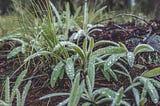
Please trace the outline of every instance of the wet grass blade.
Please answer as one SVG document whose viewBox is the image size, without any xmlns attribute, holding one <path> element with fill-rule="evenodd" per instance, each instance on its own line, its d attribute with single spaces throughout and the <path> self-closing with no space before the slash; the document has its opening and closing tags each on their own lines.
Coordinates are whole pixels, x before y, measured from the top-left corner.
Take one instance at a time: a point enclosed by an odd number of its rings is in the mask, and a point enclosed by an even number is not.
<svg viewBox="0 0 160 106">
<path fill-rule="evenodd" d="M 110 56 L 109 56 L 107 60 L 105 62 L 104 66 L 104 70 L 107 70 L 111 68 L 111 66 L 115 64 L 121 56 L 121 54 L 114 54 Z"/>
<path fill-rule="evenodd" d="M 30 87 L 31 85 L 31 81 L 28 81 L 24 88 L 22 95 L 21 104 L 21 106 L 24 106 L 25 105 L 25 101 Z"/>
<path fill-rule="evenodd" d="M 86 33 L 87 29 L 88 19 L 88 5 L 87 0 L 85 0 L 84 9 L 84 18 L 83 29 Z"/>
<path fill-rule="evenodd" d="M 62 62 L 59 62 L 55 67 L 53 70 L 53 71 L 51 75 L 51 79 L 50 83 L 52 87 L 54 87 L 57 80 L 59 76 L 64 65 Z"/>
<path fill-rule="evenodd" d="M 145 44 L 141 44 L 135 47 L 137 48 L 134 49 L 134 53 L 135 55 L 141 52 L 151 52 L 155 50 L 149 45 Z"/>
<path fill-rule="evenodd" d="M 10 102 L 10 81 L 8 76 L 5 83 L 5 102 L 9 104 Z"/>
<path fill-rule="evenodd" d="M 75 78 L 74 81 L 71 91 L 70 95 L 70 99 L 68 105 L 69 106 L 76 106 L 76 101 L 78 101 L 74 99 L 78 98 L 77 99 L 80 97 L 76 97 L 80 95 L 77 95 L 77 92 L 80 92 L 76 89 L 79 87 L 80 75 L 80 73 L 78 73 Z"/>
<path fill-rule="evenodd" d="M 124 95 L 124 92 L 123 87 L 119 89 L 118 92 L 118 93 L 114 99 L 111 105 L 112 106 L 119 106 L 122 99 Z"/>
<path fill-rule="evenodd" d="M 140 104 L 140 96 L 139 91 L 135 88 L 133 88 L 132 91 L 134 95 L 136 103 L 137 106 L 141 105 Z"/>
<path fill-rule="evenodd" d="M 65 65 L 66 72 L 68 76 L 71 81 L 74 79 L 75 73 L 74 67 L 74 63 L 72 59 L 73 58 L 68 58 L 66 61 L 66 67 Z"/>
<path fill-rule="evenodd" d="M 133 68 L 135 57 L 135 56 L 133 52 L 128 52 L 127 55 L 127 60 L 131 68 L 132 66 Z"/>
<path fill-rule="evenodd" d="M 18 88 L 22 82 L 27 72 L 27 70 L 24 70 L 18 77 L 12 90 L 11 97 L 11 103 L 13 101 L 15 94 L 15 90 L 18 89 Z"/>
<path fill-rule="evenodd" d="M 152 77 L 159 76 L 160 74 L 160 67 L 156 67 L 158 68 L 155 68 L 149 71 L 143 73 L 142 76 L 145 77 Z"/>
<path fill-rule="evenodd" d="M 160 89 L 160 82 L 156 80 L 152 79 L 150 79 L 150 80 L 154 86 Z"/>
<path fill-rule="evenodd" d="M 57 18 L 60 25 L 62 25 L 61 17 L 58 11 L 54 5 L 53 3 L 49 2 L 52 8 L 52 9 L 54 12 Z"/>
<path fill-rule="evenodd" d="M 21 97 L 20 92 L 17 88 L 15 91 L 16 91 L 16 99 L 17 101 L 16 102 L 17 106 L 21 106 Z"/>
<path fill-rule="evenodd" d="M 30 60 L 35 58 L 36 57 L 41 56 L 45 56 L 51 53 L 52 52 L 46 51 L 41 51 L 37 52 L 27 57 L 24 61 L 25 62 L 29 61 Z"/>
<path fill-rule="evenodd" d="M 100 56 L 106 54 L 111 55 L 115 54 L 126 53 L 127 52 L 126 49 L 125 49 L 121 47 L 110 46 L 108 47 L 102 48 L 97 50 L 94 52 L 93 53 L 94 56 Z"/>
<path fill-rule="evenodd" d="M 21 47 L 17 47 L 12 50 L 7 56 L 7 60 L 8 59 L 13 57 L 22 51 L 22 47 L 20 46 Z"/>
<path fill-rule="evenodd" d="M 158 103 L 159 99 L 159 97 L 158 93 L 156 89 L 150 81 L 148 82 L 147 83 L 147 91 L 149 94 L 153 103 L 156 103 L 154 104 Z"/>
<path fill-rule="evenodd" d="M 96 47 L 100 45 L 107 44 L 116 45 L 114 46 L 119 46 L 119 44 L 115 42 L 108 40 L 101 40 L 97 42 L 96 42 L 94 47 Z"/>
<path fill-rule="evenodd" d="M 53 94 L 49 94 L 44 96 L 39 99 L 40 100 L 47 99 L 52 97 L 61 96 L 69 96 L 71 94 L 69 93 L 51 93 Z"/>
<path fill-rule="evenodd" d="M 91 57 L 88 64 L 88 71 L 87 71 L 89 79 L 90 79 L 91 87 L 93 91 L 95 79 L 95 58 L 93 57 Z"/>
</svg>

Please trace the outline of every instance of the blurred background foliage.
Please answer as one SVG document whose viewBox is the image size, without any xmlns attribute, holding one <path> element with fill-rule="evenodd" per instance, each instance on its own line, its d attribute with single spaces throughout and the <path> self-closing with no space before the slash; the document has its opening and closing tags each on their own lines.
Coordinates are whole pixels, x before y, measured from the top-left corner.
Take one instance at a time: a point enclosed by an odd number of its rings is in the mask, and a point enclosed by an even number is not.
<svg viewBox="0 0 160 106">
<path fill-rule="evenodd" d="M 128 11 L 126 12 L 132 11 L 134 13 L 144 13 L 146 15 L 150 15 L 154 17 L 152 18 L 160 18 L 160 0 L 88 0 L 90 7 L 90 9 L 97 7 L 107 6 L 106 12 L 113 11 Z M 50 0 L 56 5 L 58 9 L 63 10 L 66 2 L 69 2 L 71 7 L 72 11 L 70 12 L 74 12 L 74 9 L 76 9 L 76 6 L 79 6 L 84 4 L 85 0 Z M 0 14 L 3 15 L 4 15 L 10 12 L 13 12 L 13 5 L 12 5 L 15 0 L 0 0 Z M 17 1 L 21 1 L 22 5 L 25 6 L 32 3 L 29 1 L 33 1 L 38 4 L 43 2 L 46 0 L 19 0 Z"/>
<path fill-rule="evenodd" d="M 104 12 L 107 16 L 105 17 L 108 17 L 117 14 L 128 13 L 137 14 L 135 15 L 149 16 L 146 18 L 151 19 L 155 19 L 160 18 L 160 0 L 87 0 L 88 2 L 89 7 L 89 11 L 93 11 L 103 7 L 105 6 L 107 7 L 104 11 Z M 47 0 L 0 0 L 0 36 L 10 33 L 9 31 L 14 31 L 14 29 L 16 30 L 15 26 L 17 21 L 15 17 L 15 13 L 22 14 L 23 10 L 23 9 L 27 9 L 32 12 L 40 17 L 46 14 L 45 7 L 45 1 Z M 50 0 L 56 7 L 58 9 L 59 13 L 63 13 L 63 10 L 65 10 L 66 3 L 69 2 L 70 6 L 70 11 L 72 15 L 75 14 L 76 9 L 80 6 L 84 6 L 84 4 L 85 0 Z M 39 6 L 43 12 L 34 13 L 35 12 L 34 9 L 33 5 Z M 28 13 L 24 13 L 25 15 Z"/>
</svg>

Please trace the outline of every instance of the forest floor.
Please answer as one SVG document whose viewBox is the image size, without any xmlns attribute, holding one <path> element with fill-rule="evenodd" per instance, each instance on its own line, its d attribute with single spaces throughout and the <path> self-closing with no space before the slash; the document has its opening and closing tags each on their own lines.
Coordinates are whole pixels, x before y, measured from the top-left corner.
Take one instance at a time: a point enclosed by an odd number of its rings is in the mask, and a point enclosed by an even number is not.
<svg viewBox="0 0 160 106">
<path fill-rule="evenodd" d="M 134 51 L 133 50 L 138 44 L 143 43 L 151 45 L 156 51 L 157 52 L 149 53 L 141 53 L 136 56 L 135 64 L 140 64 L 144 66 L 145 67 L 140 68 L 136 67 L 130 68 L 129 66 L 125 66 L 130 73 L 133 78 L 142 74 L 144 71 L 152 69 L 160 66 L 160 20 L 153 20 L 146 24 L 137 25 L 134 23 L 119 23 L 111 22 L 106 25 L 103 27 L 96 27 L 102 31 L 94 31 L 89 35 L 91 36 L 96 40 L 94 41 L 105 40 L 111 40 L 117 42 L 121 42 L 125 44 L 130 51 Z M 50 67 L 44 66 L 46 67 L 31 67 L 27 74 L 26 78 L 32 79 L 32 84 L 28 93 L 26 101 L 26 106 L 46 106 L 49 102 L 49 106 L 54 106 L 58 103 L 59 103 L 67 97 L 55 97 L 46 100 L 40 101 L 39 98 L 47 94 L 58 92 L 69 92 L 71 85 L 69 80 L 66 76 L 64 79 L 58 81 L 55 87 L 53 88 L 49 85 L 50 77 L 52 71 L 51 71 Z M 18 58 L 16 57 L 11 59 L 7 59 L 7 55 L 10 51 L 11 50 L 19 44 L 16 42 L 10 41 L 6 43 L 5 43 L 0 46 L 0 89 L 3 89 L 3 83 L 7 75 L 9 75 L 13 74 L 15 70 L 19 67 L 20 61 L 24 59 L 22 58 Z M 118 81 L 112 80 L 107 82 L 102 73 L 99 70 L 96 74 L 95 85 L 95 89 L 102 87 L 107 87 L 111 89 L 117 91 L 122 85 L 125 89 L 129 85 L 129 81 L 127 77 L 120 75 L 118 75 Z M 134 98 L 132 92 L 128 92 L 126 96 L 128 102 L 133 104 L 134 105 L 135 102 L 133 98 Z M 16 80 L 17 76 L 23 69 L 23 67 L 13 75 L 11 81 L 13 82 Z M 149 106 L 155 106 L 150 100 L 144 105 Z M 24 89 L 23 88 L 27 81 L 27 79 L 26 79 L 20 87 L 20 91 Z M 160 81 L 160 76 L 157 76 L 155 79 Z M 112 68 L 118 68 L 115 64 Z M 156 106 L 160 106 L 160 102 L 156 105 Z M 160 94 L 160 90 L 158 90 L 159 96 Z M 83 103 L 83 100 L 81 100 L 80 105 L 82 101 Z"/>
</svg>

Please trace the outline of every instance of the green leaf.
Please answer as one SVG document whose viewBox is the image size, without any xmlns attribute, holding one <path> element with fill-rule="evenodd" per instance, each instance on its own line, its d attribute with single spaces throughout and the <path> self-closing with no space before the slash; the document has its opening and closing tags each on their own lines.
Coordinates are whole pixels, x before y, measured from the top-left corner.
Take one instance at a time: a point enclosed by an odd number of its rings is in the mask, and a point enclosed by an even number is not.
<svg viewBox="0 0 160 106">
<path fill-rule="evenodd" d="M 74 79 L 75 73 L 74 67 L 74 63 L 72 59 L 73 58 L 67 58 L 66 63 L 66 67 L 65 65 L 66 72 L 68 76 L 71 81 Z"/>
<path fill-rule="evenodd" d="M 9 77 L 7 77 L 5 84 L 5 102 L 9 104 L 10 102 L 10 84 L 9 86 L 10 82 Z"/>
<path fill-rule="evenodd" d="M 118 93 L 114 99 L 111 105 L 112 106 L 119 106 L 122 99 L 124 95 L 124 91 L 122 86 L 118 91 Z"/>
<path fill-rule="evenodd" d="M 1 100 L 0 101 L 0 106 L 10 106 L 10 105 Z"/>
<path fill-rule="evenodd" d="M 154 104 L 158 103 L 159 97 L 158 93 L 156 89 L 150 81 L 148 81 L 147 84 L 147 91 L 149 94 L 153 103 L 156 103 Z"/>
<path fill-rule="evenodd" d="M 77 45 L 69 41 L 63 41 L 61 42 L 55 46 L 53 50 L 56 51 L 58 51 L 62 46 L 66 46 L 70 47 L 76 52 L 77 52 L 80 57 L 85 61 L 85 55 L 82 49 Z"/>
<path fill-rule="evenodd" d="M 7 56 L 7 60 L 8 59 L 13 57 L 22 51 L 22 47 L 18 47 L 14 48 Z"/>
<path fill-rule="evenodd" d="M 60 25 L 62 25 L 62 23 L 60 15 L 58 11 L 54 5 L 54 4 L 50 2 L 50 4 L 57 18 Z"/>
<path fill-rule="evenodd" d="M 85 85 L 84 80 L 83 80 L 79 86 L 77 90 L 77 92 L 74 103 L 77 105 L 75 106 L 77 106 L 81 97 L 84 90 Z"/>
<path fill-rule="evenodd" d="M 90 80 L 87 74 L 86 79 L 86 84 L 89 95 L 92 95 L 93 88 L 92 88 Z"/>
<path fill-rule="evenodd" d="M 115 42 L 108 40 L 101 40 L 97 42 L 96 42 L 94 46 L 95 47 L 99 46 L 100 45 L 107 44 L 116 45 L 114 46 L 119 46 L 119 44 Z"/>
<path fill-rule="evenodd" d="M 110 81 L 110 77 L 109 72 L 103 69 L 101 70 L 106 80 L 107 79 L 109 81 Z"/>
<path fill-rule="evenodd" d="M 121 56 L 121 54 L 114 54 L 110 56 L 109 56 L 104 65 L 104 70 L 107 70 L 111 68 L 111 66 L 115 64 Z"/>
<path fill-rule="evenodd" d="M 106 54 L 111 55 L 115 54 L 119 54 L 127 52 L 126 49 L 125 49 L 121 47 L 110 46 L 108 47 L 102 48 L 97 50 L 94 52 L 93 53 L 94 56 L 100 56 Z"/>
<path fill-rule="evenodd" d="M 67 106 L 65 105 L 69 102 L 69 98 L 66 99 L 58 104 L 57 106 Z"/>
<path fill-rule="evenodd" d="M 86 102 L 81 105 L 83 106 L 90 106 L 92 104 L 90 103 Z"/>
<path fill-rule="evenodd" d="M 150 79 L 150 80 L 154 86 L 160 89 L 160 82 L 156 80 L 152 79 Z"/>
<path fill-rule="evenodd" d="M 12 90 L 11 97 L 11 103 L 13 101 L 15 94 L 15 90 L 18 89 L 18 88 L 22 82 L 24 77 L 25 77 L 25 76 L 27 72 L 27 70 L 22 71 L 21 73 L 18 77 Z"/>
<path fill-rule="evenodd" d="M 88 67 L 88 71 L 87 71 L 89 79 L 90 79 L 92 89 L 93 91 L 95 79 L 95 58 L 94 57 L 90 57 Z"/>
<path fill-rule="evenodd" d="M 131 68 L 132 66 L 133 68 L 135 57 L 135 56 L 133 52 L 128 52 L 127 55 L 127 60 Z"/>
<path fill-rule="evenodd" d="M 151 52 L 155 50 L 149 45 L 147 44 L 141 44 L 135 47 L 137 48 L 134 49 L 134 53 L 135 55 L 141 52 Z"/>
<path fill-rule="evenodd" d="M 17 101 L 16 102 L 17 106 L 21 106 L 21 99 L 20 92 L 17 88 L 15 91 L 16 91 L 16 97 Z"/>
<path fill-rule="evenodd" d="M 24 61 L 25 62 L 29 61 L 30 60 L 36 58 L 34 57 L 43 56 L 50 54 L 52 52 L 46 51 L 40 51 L 38 52 L 37 52 L 27 57 Z"/>
<path fill-rule="evenodd" d="M 84 53 L 87 53 L 87 47 L 88 41 L 86 40 L 88 40 L 86 36 L 83 42 L 83 49 Z"/>
<path fill-rule="evenodd" d="M 56 82 L 58 78 L 61 73 L 61 71 L 64 65 L 62 62 L 59 62 L 55 67 L 53 70 L 52 74 L 51 75 L 51 79 L 50 83 L 52 87 L 54 87 Z"/>
<path fill-rule="evenodd" d="M 87 1 L 85 1 L 84 8 L 84 17 L 83 28 L 86 32 L 87 30 L 87 26 L 89 17 L 88 19 L 88 6 Z"/>
<path fill-rule="evenodd" d="M 136 88 L 132 88 L 132 91 L 134 95 L 136 103 L 137 106 L 139 106 L 140 102 L 140 96 L 139 92 Z"/>
<path fill-rule="evenodd" d="M 31 81 L 28 81 L 24 88 L 22 95 L 21 106 L 24 106 L 25 105 L 25 101 L 30 87 L 31 85 Z"/>
<path fill-rule="evenodd" d="M 70 21 L 71 23 L 70 18 L 70 14 L 71 16 L 70 11 L 70 7 L 69 2 L 67 2 L 66 7 L 66 11 L 65 24 L 66 25 L 65 30 L 65 39 L 68 40 L 68 34 L 70 27 Z"/>
<path fill-rule="evenodd" d="M 102 97 L 115 98 L 115 96 L 118 94 L 116 92 L 108 88 L 102 88 L 98 89 L 93 92 L 94 98 L 98 95 L 102 96 Z"/>
<path fill-rule="evenodd" d="M 77 99 L 80 97 L 75 97 L 80 95 L 77 95 L 77 92 L 80 92 L 76 89 L 79 87 L 80 75 L 80 73 L 78 73 L 75 78 L 74 81 L 71 91 L 70 95 L 70 99 L 68 105 L 69 106 L 76 106 L 76 101 L 79 101 L 74 99 Z"/>
<path fill-rule="evenodd" d="M 142 76 L 145 77 L 154 77 L 160 75 L 160 67 L 156 68 L 155 68 L 149 71 L 143 73 Z"/>
<path fill-rule="evenodd" d="M 52 97 L 61 96 L 69 96 L 71 94 L 69 93 L 51 93 L 53 94 L 49 94 L 44 96 L 39 99 L 40 100 L 47 99 Z"/>
<path fill-rule="evenodd" d="M 94 39 L 91 37 L 90 39 L 88 52 L 91 53 L 94 47 Z"/>
<path fill-rule="evenodd" d="M 117 76 L 111 68 L 107 70 L 113 78 L 117 81 L 118 81 L 118 80 Z"/>
</svg>

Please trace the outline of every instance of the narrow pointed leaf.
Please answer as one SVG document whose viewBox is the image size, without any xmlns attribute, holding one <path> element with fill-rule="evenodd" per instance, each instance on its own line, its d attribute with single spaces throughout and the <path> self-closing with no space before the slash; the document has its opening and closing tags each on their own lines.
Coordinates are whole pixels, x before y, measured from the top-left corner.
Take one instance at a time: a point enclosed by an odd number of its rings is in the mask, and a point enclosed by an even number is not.
<svg viewBox="0 0 160 106">
<path fill-rule="evenodd" d="M 133 88 L 132 91 L 134 95 L 136 103 L 137 106 L 139 106 L 140 102 L 140 96 L 139 91 L 135 88 Z"/>
<path fill-rule="evenodd" d="M 74 81 L 71 91 L 70 95 L 70 99 L 68 105 L 69 106 L 75 106 L 75 100 L 76 102 L 75 98 L 79 98 L 75 96 L 79 96 L 75 94 L 78 94 L 76 93 L 80 91 L 77 91 L 78 86 L 79 88 L 80 75 L 79 73 L 78 73 L 75 78 Z"/>
<path fill-rule="evenodd" d="M 155 50 L 149 45 L 145 44 L 141 44 L 135 47 L 137 48 L 134 49 L 134 53 L 136 56 L 137 53 L 144 52 L 150 52 Z"/>
<path fill-rule="evenodd" d="M 88 72 L 88 76 L 90 80 L 91 83 L 91 87 L 93 91 L 95 79 L 95 58 L 93 57 L 91 57 L 89 61 L 88 67 L 88 71 L 86 72 Z"/>
<path fill-rule="evenodd" d="M 90 39 L 88 52 L 91 53 L 94 47 L 94 39 L 91 37 Z"/>
<path fill-rule="evenodd" d="M 159 81 L 152 79 L 150 80 L 154 86 L 160 89 L 160 81 Z"/>
<path fill-rule="evenodd" d="M 106 54 L 110 55 L 114 54 L 118 54 L 127 52 L 126 49 L 125 49 L 121 47 L 110 46 L 108 47 L 102 48 L 97 50 L 94 52 L 93 53 L 94 56 L 100 56 Z"/>
<path fill-rule="evenodd" d="M 93 93 L 94 97 L 96 97 L 98 95 L 102 96 L 102 97 L 115 98 L 115 96 L 118 94 L 116 92 L 108 88 L 102 88 L 95 90 Z"/>
<path fill-rule="evenodd" d="M 83 42 L 83 49 L 84 53 L 87 53 L 87 50 L 88 40 L 86 36 Z"/>
<path fill-rule="evenodd" d="M 21 98 L 20 93 L 18 89 L 14 90 L 16 91 L 16 97 L 17 101 L 16 102 L 17 106 L 21 106 Z"/>
<path fill-rule="evenodd" d="M 154 104 L 158 103 L 159 99 L 159 97 L 158 93 L 156 89 L 150 81 L 148 82 L 147 83 L 147 92 L 148 92 L 150 96 L 152 101 L 154 102 L 152 103 L 156 103 Z"/>
<path fill-rule="evenodd" d="M 96 47 L 100 45 L 107 44 L 116 45 L 114 46 L 119 46 L 119 44 L 110 40 L 101 40 L 97 42 L 96 42 L 94 46 L 95 47 Z"/>
<path fill-rule="evenodd" d="M 135 56 L 133 52 L 128 52 L 127 55 L 127 60 L 131 68 L 132 66 L 133 68 L 135 57 Z"/>
<path fill-rule="evenodd" d="M 24 106 L 25 105 L 25 101 L 30 87 L 31 85 L 31 81 L 28 81 L 24 88 L 22 95 L 21 106 Z"/>
<path fill-rule="evenodd" d="M 109 82 L 110 80 L 110 76 L 107 70 L 101 69 L 103 70 L 101 70 L 106 80 L 107 79 Z"/>
<path fill-rule="evenodd" d="M 29 61 L 30 60 L 35 58 L 36 57 L 41 56 L 45 56 L 51 53 L 48 51 L 40 51 L 38 52 L 37 52 L 27 57 L 24 61 L 25 62 Z"/>
<path fill-rule="evenodd" d="M 27 72 L 27 70 L 25 70 L 22 72 L 21 73 L 18 77 L 12 90 L 11 97 L 11 103 L 13 101 L 15 94 L 15 90 L 18 89 L 18 88 L 22 82 Z"/>
<path fill-rule="evenodd" d="M 105 63 L 104 68 L 104 70 L 107 70 L 111 68 L 111 66 L 115 64 L 121 56 L 122 55 L 116 54 L 112 54 L 114 55 L 109 56 Z"/>
<path fill-rule="evenodd" d="M 66 72 L 68 76 L 71 81 L 74 79 L 75 73 L 74 67 L 74 63 L 72 59 L 73 58 L 68 58 L 66 61 L 66 67 L 65 65 Z"/>
<path fill-rule="evenodd" d="M 149 71 L 143 73 L 142 76 L 145 77 L 154 77 L 160 75 L 160 67 L 156 68 L 155 68 Z"/>
<path fill-rule="evenodd" d="M 13 57 L 22 51 L 22 47 L 18 47 L 14 48 L 7 56 L 7 60 L 8 59 Z"/>
<path fill-rule="evenodd" d="M 53 70 L 52 74 L 51 75 L 51 79 L 50 83 L 52 87 L 54 87 L 56 82 L 58 78 L 61 73 L 61 71 L 64 65 L 62 62 L 59 62 L 55 67 Z"/>
<path fill-rule="evenodd" d="M 5 102 L 9 104 L 10 102 L 10 84 L 9 86 L 10 82 L 9 77 L 7 77 L 5 84 Z"/>
<path fill-rule="evenodd" d="M 69 93 L 51 93 L 53 94 L 49 94 L 44 96 L 39 99 L 40 100 L 47 99 L 52 97 L 63 96 L 69 96 L 71 94 Z"/>
<path fill-rule="evenodd" d="M 123 88 L 120 88 L 118 91 L 118 93 L 114 99 L 111 105 L 112 106 L 119 106 L 122 99 L 124 95 L 124 91 Z"/>
</svg>

